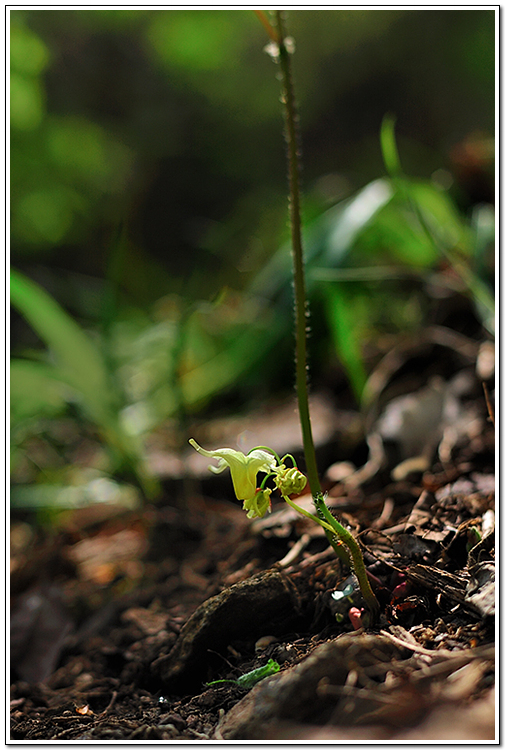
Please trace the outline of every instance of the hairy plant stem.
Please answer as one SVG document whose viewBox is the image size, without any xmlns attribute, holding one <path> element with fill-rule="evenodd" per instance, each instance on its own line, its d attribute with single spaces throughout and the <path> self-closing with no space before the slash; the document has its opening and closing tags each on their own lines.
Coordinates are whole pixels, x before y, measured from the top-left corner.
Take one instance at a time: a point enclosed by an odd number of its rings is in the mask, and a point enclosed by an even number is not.
<svg viewBox="0 0 505 750">
<path fill-rule="evenodd" d="M 283 86 L 283 99 L 285 115 L 285 133 L 288 155 L 289 193 L 289 205 L 294 275 L 296 347 L 296 385 L 307 475 L 318 518 L 304 511 L 285 497 L 286 502 L 298 511 L 314 520 L 323 527 L 329 542 L 339 558 L 349 565 L 349 556 L 338 540 L 344 543 L 349 550 L 355 573 L 360 585 L 361 591 L 369 608 L 372 621 L 378 617 L 379 605 L 370 587 L 362 555 L 358 544 L 352 536 L 332 515 L 325 504 L 318 473 L 310 415 L 308 393 L 307 340 L 307 318 L 308 308 L 306 296 L 301 224 L 301 199 L 298 118 L 292 78 L 290 54 L 286 46 L 286 36 L 282 11 L 277 10 L 276 17 L 278 54 Z"/>
<path fill-rule="evenodd" d="M 279 62 L 281 67 L 283 86 L 283 101 L 285 109 L 285 132 L 288 154 L 289 186 L 290 201 L 289 205 L 294 274 L 296 346 L 296 379 L 299 413 L 302 430 L 307 475 L 313 495 L 322 494 L 317 467 L 312 431 L 308 399 L 306 330 L 308 309 L 306 297 L 301 228 L 301 214 L 299 146 L 296 105 L 292 80 L 290 56 L 285 44 L 285 33 L 281 11 L 276 11 L 277 28 L 278 32 Z"/>
<path fill-rule="evenodd" d="M 327 522 L 304 509 L 292 501 L 289 497 L 282 495 L 283 499 L 289 506 L 300 514 L 312 520 L 323 528 L 328 537 L 332 547 L 343 563 L 352 568 L 352 561 L 347 551 L 342 543 L 338 541 L 338 537 L 335 531 L 334 525 Z"/>
<path fill-rule="evenodd" d="M 380 613 L 380 608 L 377 600 L 371 588 L 368 578 L 362 554 L 360 549 L 358 543 L 347 529 L 335 519 L 327 507 L 322 496 L 316 496 L 314 501 L 319 515 L 323 517 L 333 529 L 335 534 L 340 540 L 344 544 L 348 547 L 352 560 L 354 572 L 359 583 L 361 592 L 369 608 L 372 621 L 373 622 L 377 619 Z"/>
</svg>

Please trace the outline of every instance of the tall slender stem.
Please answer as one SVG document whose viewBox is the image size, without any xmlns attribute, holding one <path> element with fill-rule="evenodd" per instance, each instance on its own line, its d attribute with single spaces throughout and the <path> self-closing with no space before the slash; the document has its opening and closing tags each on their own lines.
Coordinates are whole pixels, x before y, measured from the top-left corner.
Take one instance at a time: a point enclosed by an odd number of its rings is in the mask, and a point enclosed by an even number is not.
<svg viewBox="0 0 505 750">
<path fill-rule="evenodd" d="M 278 57 L 281 69 L 283 88 L 283 99 L 285 115 L 285 133 L 288 155 L 289 190 L 290 200 L 289 204 L 294 276 L 296 345 L 296 381 L 299 413 L 302 432 L 307 475 L 318 518 L 300 509 L 285 496 L 286 502 L 300 512 L 318 522 L 324 529 L 329 542 L 337 555 L 349 565 L 349 555 L 339 542 L 343 542 L 349 550 L 353 565 L 361 590 L 370 610 L 370 622 L 376 621 L 379 613 L 379 605 L 370 587 L 362 555 L 359 546 L 350 533 L 332 515 L 325 504 L 318 473 L 310 415 L 308 393 L 307 338 L 307 324 L 308 306 L 306 296 L 301 224 L 301 192 L 298 119 L 292 76 L 290 54 L 286 44 L 286 36 L 282 11 L 277 10 L 276 15 Z"/>
<path fill-rule="evenodd" d="M 276 17 L 278 37 L 279 59 L 282 74 L 283 94 L 285 109 L 285 132 L 288 154 L 289 181 L 290 201 L 289 205 L 294 274 L 296 343 L 296 381 L 299 413 L 301 425 L 307 474 L 312 494 L 316 495 L 322 493 L 319 479 L 310 416 L 308 395 L 307 336 L 306 332 L 308 308 L 306 298 L 302 240 L 301 231 L 301 200 L 298 119 L 292 79 L 290 55 L 285 44 L 286 37 L 282 11 L 276 11 Z"/>
</svg>

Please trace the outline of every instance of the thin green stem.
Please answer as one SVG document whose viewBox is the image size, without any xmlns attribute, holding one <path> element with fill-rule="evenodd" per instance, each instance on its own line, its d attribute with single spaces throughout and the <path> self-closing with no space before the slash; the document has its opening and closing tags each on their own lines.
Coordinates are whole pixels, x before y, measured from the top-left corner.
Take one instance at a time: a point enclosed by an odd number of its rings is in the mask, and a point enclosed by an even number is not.
<svg viewBox="0 0 505 750">
<path fill-rule="evenodd" d="M 282 11 L 276 11 L 276 15 L 279 55 L 283 86 L 283 100 L 285 107 L 285 133 L 288 155 L 290 205 L 290 218 L 294 274 L 296 345 L 296 381 L 299 413 L 302 430 L 306 468 L 311 491 L 314 495 L 321 492 L 311 425 L 308 396 L 306 325 L 308 308 L 306 298 L 303 253 L 301 230 L 301 201 L 298 122 L 292 77 L 290 56 L 285 43 L 285 32 Z"/>
<path fill-rule="evenodd" d="M 339 541 L 333 526 L 302 508 L 285 495 L 281 495 L 289 506 L 302 515 L 312 520 L 323 528 L 334 551 L 341 561 L 349 567 L 352 565 L 350 557 L 344 545 Z"/>
<path fill-rule="evenodd" d="M 276 11 L 277 30 L 279 55 L 283 86 L 283 99 L 285 114 L 285 134 L 288 156 L 289 191 L 290 197 L 289 205 L 293 260 L 296 345 L 296 383 L 299 413 L 302 432 L 306 470 L 311 492 L 314 498 L 322 493 L 318 471 L 310 416 L 308 392 L 307 334 L 306 330 L 308 307 L 306 296 L 301 223 L 301 192 L 298 120 L 291 68 L 291 58 L 285 43 L 286 36 L 282 11 Z M 322 524 L 325 530 L 328 541 L 338 556 L 342 558 L 341 546 L 335 541 L 333 532 Z"/>
<path fill-rule="evenodd" d="M 247 452 L 247 455 L 250 455 L 253 451 L 260 450 L 268 452 L 272 454 L 276 459 L 278 464 L 282 463 L 281 462 L 277 453 L 272 449 L 266 446 L 257 446 Z"/>
<path fill-rule="evenodd" d="M 361 592 L 370 610 L 373 620 L 378 617 L 380 609 L 376 598 L 370 586 L 362 554 L 357 542 L 349 531 L 331 514 L 324 501 L 323 496 L 316 496 L 314 502 L 319 514 L 322 515 L 331 527 L 334 533 L 348 548 L 350 552 L 352 560 L 354 572 L 360 585 Z"/>
<path fill-rule="evenodd" d="M 310 519 L 324 528 L 334 534 L 335 532 L 331 525 L 316 516 L 295 503 L 288 497 L 284 495 L 281 496 L 287 504 L 296 511 L 300 514 Z"/>
<path fill-rule="evenodd" d="M 280 461 L 279 463 L 281 464 L 285 464 L 284 463 L 287 458 L 290 458 L 292 462 L 293 466 L 293 468 L 297 468 L 297 464 L 295 458 L 290 454 L 286 454 Z"/>
<path fill-rule="evenodd" d="M 359 545 L 351 534 L 330 512 L 326 505 L 322 496 L 313 498 L 319 513 L 323 516 L 324 520 L 315 516 L 292 501 L 286 495 L 281 496 L 288 505 L 301 514 L 317 523 L 328 531 L 349 549 L 351 560 L 346 552 L 335 539 L 332 545 L 338 556 L 348 565 L 352 562 L 352 567 L 360 585 L 361 592 L 367 604 L 374 619 L 379 615 L 379 605 L 370 585 Z"/>
<path fill-rule="evenodd" d="M 377 619 L 379 612 L 379 605 L 370 587 L 361 551 L 352 534 L 343 527 L 332 515 L 325 504 L 318 473 L 310 415 L 308 393 L 307 338 L 307 320 L 308 308 L 306 296 L 301 224 L 301 192 L 298 120 L 292 77 L 290 54 L 286 45 L 286 36 L 282 11 L 277 10 L 276 14 L 278 58 L 280 64 L 283 87 L 283 99 L 285 114 L 285 134 L 288 156 L 289 191 L 290 199 L 289 204 L 294 276 L 296 348 L 296 382 L 299 412 L 303 441 L 307 476 L 317 513 L 317 517 L 301 508 L 283 495 L 285 501 L 298 512 L 314 521 L 323 527 L 329 542 L 337 555 L 349 565 L 349 556 L 338 540 L 344 543 L 349 549 L 355 573 L 358 579 L 362 593 L 368 605 L 372 621 Z"/>
<path fill-rule="evenodd" d="M 275 30 L 270 23 L 267 17 L 263 11 L 254 9 L 254 12 L 264 27 L 271 40 L 275 43 L 278 41 L 277 34 Z"/>
</svg>

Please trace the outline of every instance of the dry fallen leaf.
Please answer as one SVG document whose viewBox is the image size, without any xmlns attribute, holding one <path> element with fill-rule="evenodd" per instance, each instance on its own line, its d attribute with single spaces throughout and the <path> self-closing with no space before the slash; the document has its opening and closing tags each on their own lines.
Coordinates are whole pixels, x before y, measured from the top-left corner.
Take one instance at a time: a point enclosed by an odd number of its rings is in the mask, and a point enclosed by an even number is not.
<svg viewBox="0 0 505 750">
<path fill-rule="evenodd" d="M 76 707 L 76 713 L 80 714 L 81 715 L 93 715 L 94 713 L 89 706 L 90 705 L 84 705 L 82 706 Z"/>
</svg>

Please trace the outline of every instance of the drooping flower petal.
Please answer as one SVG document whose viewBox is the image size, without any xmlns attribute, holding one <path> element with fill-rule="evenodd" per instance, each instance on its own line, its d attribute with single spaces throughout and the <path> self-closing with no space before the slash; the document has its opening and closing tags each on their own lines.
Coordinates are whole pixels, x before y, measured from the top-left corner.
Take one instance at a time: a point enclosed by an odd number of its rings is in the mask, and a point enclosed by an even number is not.
<svg viewBox="0 0 505 750">
<path fill-rule="evenodd" d="M 230 468 L 232 480 L 236 496 L 241 501 L 248 500 L 254 497 L 257 485 L 256 478 L 258 472 L 270 473 L 276 470 L 276 460 L 274 456 L 266 451 L 259 449 L 255 449 L 246 455 L 241 452 L 228 448 L 223 448 L 211 451 L 207 451 L 199 446 L 194 439 L 189 439 L 190 444 L 202 455 L 217 460 L 218 465 L 208 467 L 216 473 L 221 473 L 227 466 Z"/>
<path fill-rule="evenodd" d="M 271 507 L 270 495 L 272 490 L 268 488 L 262 489 L 258 489 L 253 497 L 252 497 L 243 501 L 243 509 L 247 511 L 247 518 L 256 518 L 254 517 L 262 518 Z"/>
</svg>

